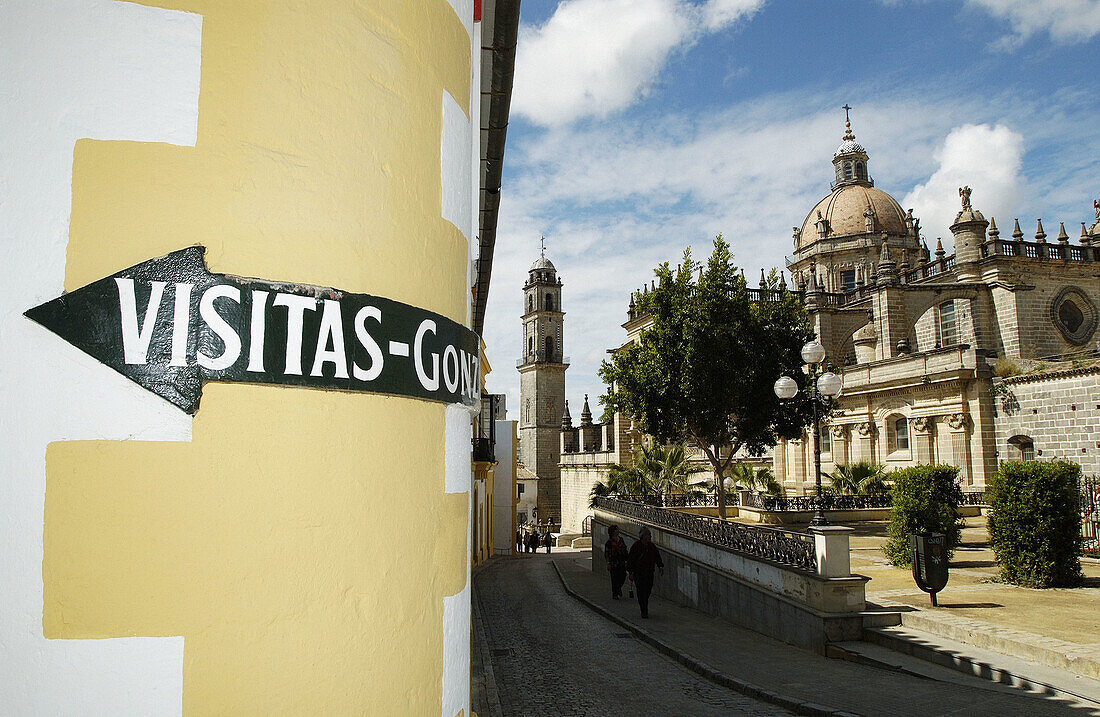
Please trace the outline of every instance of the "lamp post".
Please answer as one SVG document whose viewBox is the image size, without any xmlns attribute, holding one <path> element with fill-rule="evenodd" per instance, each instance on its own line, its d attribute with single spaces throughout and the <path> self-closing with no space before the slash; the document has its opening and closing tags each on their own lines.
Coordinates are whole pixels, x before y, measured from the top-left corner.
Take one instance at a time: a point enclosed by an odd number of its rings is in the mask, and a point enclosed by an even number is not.
<svg viewBox="0 0 1100 717">
<path fill-rule="evenodd" d="M 818 406 L 826 407 L 829 401 L 840 393 L 842 386 L 842 379 L 836 374 L 829 371 L 820 372 L 821 364 L 825 357 L 825 350 L 818 340 L 814 338 L 802 348 L 801 355 L 811 380 L 808 396 L 813 408 L 814 452 L 815 486 L 815 512 L 810 524 L 812 527 L 828 525 L 824 510 L 821 478 L 820 455 L 820 427 Z M 783 375 L 774 383 L 774 393 L 782 400 L 793 399 L 798 392 L 798 386 L 794 378 Z"/>
</svg>

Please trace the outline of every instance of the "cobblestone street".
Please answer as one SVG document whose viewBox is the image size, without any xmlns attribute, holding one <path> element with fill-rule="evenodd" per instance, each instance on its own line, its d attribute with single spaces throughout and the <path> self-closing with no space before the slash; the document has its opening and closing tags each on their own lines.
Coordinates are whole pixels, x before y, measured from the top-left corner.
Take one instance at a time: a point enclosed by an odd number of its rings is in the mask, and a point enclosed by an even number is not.
<svg viewBox="0 0 1100 717">
<path fill-rule="evenodd" d="M 675 714 L 689 715 L 788 715 L 783 710 L 712 683 L 659 654 L 619 626 L 593 613 L 565 592 L 551 564 L 552 557 L 541 554 L 496 559 L 474 578 L 475 600 L 479 601 L 483 632 L 504 716 Z"/>
</svg>

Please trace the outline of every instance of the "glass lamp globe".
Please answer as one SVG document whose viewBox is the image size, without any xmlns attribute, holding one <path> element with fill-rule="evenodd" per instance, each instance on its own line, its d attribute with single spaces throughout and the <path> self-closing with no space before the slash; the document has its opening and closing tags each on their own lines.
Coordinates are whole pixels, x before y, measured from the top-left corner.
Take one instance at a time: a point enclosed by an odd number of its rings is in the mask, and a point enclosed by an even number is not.
<svg viewBox="0 0 1100 717">
<path fill-rule="evenodd" d="M 794 379 L 788 376 L 782 376 L 774 383 L 774 391 L 777 397 L 784 400 L 792 398 L 797 394 L 798 388 L 797 384 Z"/>
<path fill-rule="evenodd" d="M 840 393 L 842 388 L 842 378 L 833 372 L 825 372 L 817 379 L 817 387 L 819 392 L 824 396 L 830 398 L 834 397 Z"/>
<path fill-rule="evenodd" d="M 815 365 L 821 362 L 824 358 L 825 354 L 825 350 L 821 343 L 815 339 L 805 344 L 801 351 L 801 357 L 805 363 Z"/>
</svg>

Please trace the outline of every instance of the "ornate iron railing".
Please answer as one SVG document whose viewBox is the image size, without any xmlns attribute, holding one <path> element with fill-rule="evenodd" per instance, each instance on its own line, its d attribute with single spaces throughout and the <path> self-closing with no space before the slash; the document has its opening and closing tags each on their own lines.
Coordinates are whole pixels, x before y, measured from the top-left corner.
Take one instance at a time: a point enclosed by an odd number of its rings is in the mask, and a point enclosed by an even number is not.
<svg viewBox="0 0 1100 717">
<path fill-rule="evenodd" d="M 1082 483 L 1081 505 L 1083 549 L 1092 553 L 1100 550 L 1100 476 L 1084 477 Z"/>
<path fill-rule="evenodd" d="M 646 495 L 616 495 L 617 500 L 661 507 L 713 507 L 718 505 L 717 494 L 699 493 L 698 494 L 680 495 L 676 494 L 664 496 L 650 494 Z"/>
<path fill-rule="evenodd" d="M 797 532 L 773 528 L 750 526 L 710 517 L 617 499 L 600 497 L 595 500 L 597 508 L 621 515 L 722 548 L 778 563 L 799 570 L 817 574 L 817 562 L 814 536 Z"/>
<path fill-rule="evenodd" d="M 816 509 L 813 495 L 782 497 L 742 492 L 740 496 L 740 506 L 774 512 L 797 511 L 811 511 Z M 883 509 L 892 507 L 892 499 L 889 493 L 874 495 L 824 495 L 822 507 L 826 510 L 844 510 Z M 985 493 L 980 491 L 963 492 L 960 505 L 969 506 L 986 506 Z"/>
<path fill-rule="evenodd" d="M 963 499 L 960 505 L 971 506 L 984 506 L 988 505 L 985 492 L 983 491 L 969 491 L 967 492 L 963 492 Z"/>
</svg>

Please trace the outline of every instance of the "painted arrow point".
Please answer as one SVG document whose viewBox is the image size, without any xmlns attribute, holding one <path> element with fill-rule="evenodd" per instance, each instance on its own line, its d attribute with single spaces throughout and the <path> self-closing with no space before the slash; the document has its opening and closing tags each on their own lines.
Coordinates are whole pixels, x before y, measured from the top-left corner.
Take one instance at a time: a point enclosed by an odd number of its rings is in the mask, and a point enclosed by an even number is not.
<svg viewBox="0 0 1100 717">
<path fill-rule="evenodd" d="M 179 367 L 171 365 L 172 336 L 162 334 L 153 336 L 152 327 L 142 325 L 150 339 L 144 363 L 127 363 L 120 319 L 120 288 L 116 279 L 132 280 L 138 291 L 143 284 L 151 286 L 144 297 L 136 297 L 135 306 L 148 303 L 152 293 L 152 282 L 211 285 L 217 278 L 207 270 L 203 259 L 204 247 L 193 246 L 147 261 L 75 290 L 26 311 L 25 315 L 99 361 L 189 413 L 197 411 L 202 389 L 202 370 L 191 361 Z M 154 319 L 159 322 L 172 321 L 172 301 L 161 301 Z M 189 341 L 196 341 L 193 329 Z M 136 317 L 140 323 L 146 312 Z"/>
<path fill-rule="evenodd" d="M 204 247 L 194 246 L 136 265 L 25 311 L 25 315 L 104 364 L 191 414 L 197 411 L 204 381 L 289 385 L 309 388 L 390 394 L 477 407 L 480 400 L 480 339 L 474 332 L 445 316 L 385 298 L 327 288 L 210 273 L 204 264 Z"/>
</svg>

